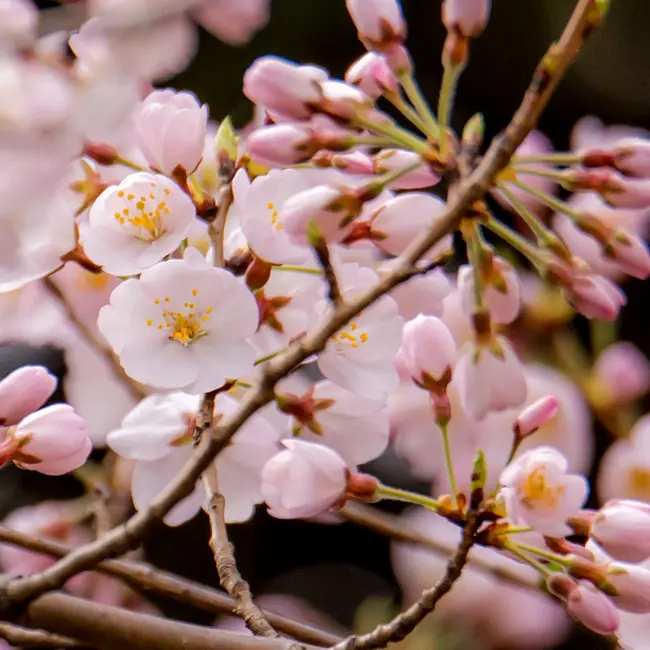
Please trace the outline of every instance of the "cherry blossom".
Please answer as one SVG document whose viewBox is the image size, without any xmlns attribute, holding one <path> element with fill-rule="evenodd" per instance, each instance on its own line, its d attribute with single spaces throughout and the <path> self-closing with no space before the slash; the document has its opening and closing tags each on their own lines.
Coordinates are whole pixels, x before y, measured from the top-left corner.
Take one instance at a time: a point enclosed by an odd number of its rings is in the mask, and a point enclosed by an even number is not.
<svg viewBox="0 0 650 650">
<path fill-rule="evenodd" d="M 523 454 L 510 463 L 501 474 L 500 481 L 502 488 L 501 493 L 505 501 L 509 518 L 516 522 L 522 522 L 542 534 L 552 536 L 565 536 L 571 531 L 565 522 L 567 518 L 577 513 L 586 499 L 589 487 L 586 479 L 582 475 L 566 474 L 568 463 L 561 453 L 550 447 L 537 447 Z"/>
<path fill-rule="evenodd" d="M 650 504 L 632 500 L 615 500 L 607 503 L 598 513 L 591 526 L 590 535 L 608 554 L 617 559 L 628 562 L 642 562 L 650 556 Z"/>
<path fill-rule="evenodd" d="M 15 370 L 0 381 L 0 425 L 5 426 L 15 425 L 24 417 L 41 407 L 55 391 L 57 383 L 56 377 L 48 372 L 44 366 L 24 366 Z"/>
<path fill-rule="evenodd" d="M 138 381 L 158 388 L 177 389 L 197 393 L 218 388 L 230 377 L 235 378 L 253 368 L 254 350 L 245 340 L 253 335 L 258 325 L 258 311 L 254 298 L 244 285 L 227 271 L 211 267 L 196 249 L 187 248 L 183 259 L 166 261 L 144 271 L 138 279 L 127 280 L 112 292 L 110 304 L 101 309 L 98 321 L 99 328 L 119 358 L 127 374 Z"/>
<path fill-rule="evenodd" d="M 474 37 L 479 35 L 485 28 L 490 12 L 491 4 L 491 0 L 445 0 L 442 7 L 442 16 L 443 22 L 448 30 L 457 29 L 466 37 Z"/>
</svg>

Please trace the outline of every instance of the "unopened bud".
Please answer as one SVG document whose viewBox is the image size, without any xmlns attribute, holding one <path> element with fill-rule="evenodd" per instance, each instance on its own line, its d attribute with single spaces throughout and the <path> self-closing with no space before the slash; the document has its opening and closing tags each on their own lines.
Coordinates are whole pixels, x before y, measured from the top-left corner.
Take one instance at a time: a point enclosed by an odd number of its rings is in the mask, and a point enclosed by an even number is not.
<svg viewBox="0 0 650 650">
<path fill-rule="evenodd" d="M 555 417 L 559 410 L 559 403 L 556 397 L 551 395 L 547 395 L 534 402 L 524 409 L 517 417 L 514 424 L 514 430 L 518 439 L 522 439 L 536 432 L 542 426 Z"/>
</svg>

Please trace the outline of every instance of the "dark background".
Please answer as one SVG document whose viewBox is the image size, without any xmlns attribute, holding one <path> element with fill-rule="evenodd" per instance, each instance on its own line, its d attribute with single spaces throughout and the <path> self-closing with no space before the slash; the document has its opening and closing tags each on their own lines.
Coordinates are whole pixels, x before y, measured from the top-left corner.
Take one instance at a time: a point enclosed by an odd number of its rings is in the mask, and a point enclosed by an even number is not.
<svg viewBox="0 0 650 650">
<path fill-rule="evenodd" d="M 323 526 L 303 522 L 277 521 L 260 511 L 250 524 L 230 527 L 242 573 L 257 593 L 291 593 L 305 598 L 347 627 L 352 624 L 355 609 L 370 595 L 400 598 L 390 567 L 387 541 L 351 525 Z M 325 67 L 335 76 L 342 76 L 348 65 L 363 52 L 342 0 L 274 0 L 270 25 L 246 47 L 233 49 L 202 33 L 199 54 L 188 70 L 169 85 L 192 90 L 209 105 L 215 121 L 230 113 L 240 127 L 250 117 L 250 106 L 241 93 L 241 76 L 255 57 L 269 53 Z M 605 27 L 592 38 L 557 93 L 540 126 L 559 148 L 566 147 L 572 125 L 586 114 L 597 114 L 607 123 L 623 123 L 650 128 L 650 37 L 650 3 L 646 0 L 614 0 Z M 472 44 L 470 65 L 461 78 L 454 122 L 457 127 L 478 110 L 485 114 L 488 138 L 502 129 L 507 123 L 527 86 L 533 67 L 562 28 L 575 3 L 569 0 L 495 0 L 491 20 L 483 37 Z M 207 519 L 202 514 L 181 528 L 155 530 L 146 545 L 150 561 L 191 578 L 214 585 L 218 583 L 207 542 L 209 534 Z M 408 45 L 415 62 L 418 81 L 434 105 L 441 76 L 440 53 L 445 34 L 440 19 L 440 0 L 403 0 L 409 27 Z M 64 478 L 54 480 L 5 467 L 0 477 L 1 515 L 23 503 L 77 494 L 75 480 Z M 633 340 L 648 354 L 650 345 L 647 334 L 646 289 L 642 282 L 628 282 L 625 287 L 631 300 L 622 317 L 622 338 Z M 62 377 L 65 372 L 64 356 L 59 350 L 0 345 L 0 377 L 24 363 L 42 362 Z M 394 458 L 380 460 L 377 473 L 390 472 L 392 482 L 408 485 L 408 475 Z M 189 608 L 160 603 L 170 615 L 208 624 L 206 617 Z M 603 648 L 601 641 L 579 632 L 562 649 Z"/>
</svg>

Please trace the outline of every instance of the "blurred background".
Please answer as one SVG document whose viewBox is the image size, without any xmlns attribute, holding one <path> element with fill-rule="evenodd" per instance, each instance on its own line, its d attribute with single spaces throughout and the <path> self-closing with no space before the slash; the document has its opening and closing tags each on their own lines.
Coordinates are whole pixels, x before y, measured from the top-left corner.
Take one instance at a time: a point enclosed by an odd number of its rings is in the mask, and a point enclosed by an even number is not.
<svg viewBox="0 0 650 650">
<path fill-rule="evenodd" d="M 321 621 L 335 631 L 367 629 L 398 610 L 401 594 L 392 569 L 389 541 L 348 523 L 339 525 L 273 520 L 261 509 L 250 523 L 230 527 L 241 571 L 257 595 L 282 595 L 300 598 L 300 602 L 269 601 L 269 608 L 306 613 L 305 602 L 318 613 L 309 614 L 314 622 Z M 248 46 L 232 49 L 203 32 L 197 57 L 186 71 L 167 85 L 191 90 L 209 106 L 214 121 L 230 114 L 239 127 L 251 118 L 251 107 L 241 92 L 241 77 L 256 56 L 269 53 L 326 67 L 333 76 L 342 76 L 349 64 L 363 52 L 342 0 L 273 0 L 270 23 Z M 619 123 L 650 128 L 650 41 L 647 32 L 650 21 L 650 3 L 646 0 L 614 1 L 605 28 L 594 36 L 562 85 L 539 126 L 560 150 L 567 147 L 572 127 L 583 115 L 596 114 L 606 123 Z M 454 124 L 459 127 L 477 110 L 484 113 L 489 138 L 507 124 L 527 85 L 533 68 L 551 41 L 559 34 L 575 3 L 566 0 L 494 0 L 491 19 L 484 36 L 472 44 L 470 64 L 460 82 Z M 202 582 L 218 585 L 208 541 L 208 519 L 202 514 L 183 527 L 153 531 L 147 543 L 147 558 L 157 565 Z M 402 0 L 409 26 L 408 45 L 416 65 L 417 77 L 427 97 L 435 105 L 441 74 L 440 54 L 445 32 L 440 20 L 440 0 Z M 54 480 L 31 472 L 14 471 L 13 466 L 0 473 L 0 514 L 5 515 L 15 507 L 47 498 L 64 498 L 81 493 L 76 480 L 67 477 Z M 630 300 L 621 320 L 621 339 L 631 340 L 650 356 L 646 306 L 648 295 L 646 286 L 632 279 L 624 286 Z M 0 346 L 0 376 L 26 363 L 43 363 L 61 378 L 66 374 L 65 354 L 53 347 L 36 349 L 8 342 Z M 455 633 L 452 620 L 448 630 L 441 628 L 402 644 L 435 650 L 470 650 L 483 647 L 472 634 Z M 42 30 L 75 29 L 84 14 L 79 6 L 42 2 Z M 427 488 L 414 483 L 402 461 L 390 454 L 374 463 L 370 469 L 387 482 L 412 489 Z M 560 647 L 564 650 L 607 648 L 604 642 L 578 630 Z M 156 602 L 166 613 L 191 622 L 210 623 L 204 614 L 164 602 Z M 608 439 L 599 432 L 599 456 L 603 453 Z M 506 648 L 529 648 L 524 638 L 520 644 L 502 646 Z M 512 616 L 518 615 L 514 604 Z"/>
</svg>

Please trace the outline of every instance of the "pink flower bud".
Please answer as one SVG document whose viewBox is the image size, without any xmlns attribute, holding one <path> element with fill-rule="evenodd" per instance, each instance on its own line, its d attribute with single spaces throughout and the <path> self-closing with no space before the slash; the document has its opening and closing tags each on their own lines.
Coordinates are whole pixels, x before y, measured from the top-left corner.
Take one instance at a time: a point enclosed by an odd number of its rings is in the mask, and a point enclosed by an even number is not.
<svg viewBox="0 0 650 650">
<path fill-rule="evenodd" d="M 645 395 L 650 387 L 650 364 L 647 359 L 636 346 L 628 342 L 617 342 L 607 347 L 599 356 L 594 367 L 594 372 L 599 382 L 605 389 L 607 393 L 607 400 L 613 404 L 623 404 L 631 402 Z"/>
<path fill-rule="evenodd" d="M 421 158 L 417 153 L 399 149 L 384 149 L 374 157 L 374 170 L 376 174 L 382 174 L 388 172 L 406 168 L 416 164 Z M 415 169 L 401 176 L 390 184 L 391 189 L 400 190 L 407 190 L 418 189 L 432 186 L 437 184 L 440 180 L 440 176 L 434 172 L 429 166 L 423 163 Z"/>
<path fill-rule="evenodd" d="M 617 560 L 628 562 L 642 562 L 650 556 L 650 505 L 641 502 L 628 500 L 608 502 L 597 514 L 592 524 L 590 534 L 593 539 L 608 553 Z"/>
<path fill-rule="evenodd" d="M 0 3 L 0 43 L 19 48 L 26 47 L 32 44 L 36 37 L 37 24 L 38 20 L 38 13 L 36 8 L 31 0 L 3 0 Z"/>
<path fill-rule="evenodd" d="M 331 161 L 333 167 L 344 171 L 350 174 L 373 174 L 374 170 L 372 160 L 365 154 L 360 151 L 354 151 L 344 154 L 334 155 Z"/>
<path fill-rule="evenodd" d="M 57 404 L 45 408 L 24 418 L 8 436 L 4 444 L 10 443 L 15 448 L 11 458 L 18 467 L 34 470 L 47 475 L 63 475 L 83 465 L 92 449 L 92 444 L 87 434 L 85 424 L 82 418 L 78 416 L 72 407 L 66 404 Z"/>
<path fill-rule="evenodd" d="M 207 105 L 201 106 L 193 94 L 186 92 L 176 92 L 172 90 L 153 91 L 144 101 L 135 119 L 136 135 L 139 147 L 150 166 L 166 174 L 171 174 L 178 165 L 188 173 L 192 172 L 198 165 L 204 153 L 208 114 Z"/>
<path fill-rule="evenodd" d="M 623 272 L 638 279 L 646 279 L 650 274 L 650 254 L 646 242 L 637 235 L 629 233 L 620 228 L 611 238 L 607 243 L 608 247 L 606 254 L 620 269 Z"/>
<path fill-rule="evenodd" d="M 606 182 L 602 188 L 596 188 L 604 200 L 610 205 L 614 207 L 633 209 L 645 209 L 650 207 L 650 180 L 625 178 L 613 172 L 608 177 Z"/>
<path fill-rule="evenodd" d="M 345 82 L 356 85 L 365 93 L 373 99 L 378 99 L 385 91 L 396 92 L 398 88 L 398 83 L 393 72 L 389 66 L 385 58 L 380 54 L 373 52 L 369 52 L 360 58 L 349 67 L 345 75 Z"/>
<path fill-rule="evenodd" d="M 572 281 L 567 293 L 566 298 L 579 313 L 589 319 L 598 319 L 611 321 L 616 319 L 622 306 L 627 302 L 625 295 L 619 287 L 604 277 L 594 274 L 588 275 L 580 272 Z"/>
<path fill-rule="evenodd" d="M 318 108 L 332 117 L 346 120 L 350 120 L 358 115 L 371 109 L 373 105 L 372 99 L 361 90 L 355 86 L 339 81 L 328 80 L 321 83 L 320 86 L 323 96 Z"/>
<path fill-rule="evenodd" d="M 614 153 L 614 163 L 617 169 L 625 175 L 640 178 L 650 178 L 650 140 L 634 137 L 622 139 L 616 143 Z"/>
<path fill-rule="evenodd" d="M 402 344 L 398 354 L 413 380 L 424 388 L 434 391 L 445 388 L 440 383 L 444 376 L 447 382 L 451 379 L 451 371 L 456 359 L 456 346 L 453 336 L 445 324 L 437 317 L 420 315 L 404 325 Z"/>
<path fill-rule="evenodd" d="M 302 518 L 318 515 L 341 502 L 345 495 L 348 471 L 345 462 L 337 453 L 328 447 L 296 439 L 282 441 L 287 450 L 282 451 L 268 461 L 262 470 L 261 477 L 261 492 L 269 508 L 269 513 L 278 518 Z"/>
<path fill-rule="evenodd" d="M 615 634 L 619 626 L 619 615 L 616 608 L 609 598 L 588 581 L 580 581 L 569 592 L 566 600 L 568 613 L 589 629 L 601 635 Z"/>
<path fill-rule="evenodd" d="M 547 395 L 527 406 L 515 419 L 514 428 L 518 436 L 522 438 L 532 434 L 549 421 L 556 416 L 559 410 L 559 403 L 557 398 L 552 395 Z"/>
<path fill-rule="evenodd" d="M 42 406 L 56 390 L 57 380 L 44 366 L 24 366 L 12 372 L 0 382 L 0 426 L 7 426 L 16 424 L 23 418 Z"/>
<path fill-rule="evenodd" d="M 309 118 L 314 113 L 313 106 L 321 101 L 323 95 L 318 84 L 328 78 L 326 71 L 314 66 L 303 66 L 272 56 L 264 56 L 256 60 L 248 69 L 244 75 L 243 92 L 253 102 L 264 106 L 272 112 L 284 117 L 301 120 Z"/>
<path fill-rule="evenodd" d="M 406 38 L 406 24 L 398 0 L 346 0 L 346 7 L 357 29 L 359 38 L 373 48 L 379 50 L 396 43 L 400 43 Z"/>
<path fill-rule="evenodd" d="M 491 6 L 491 0 L 445 0 L 442 7 L 442 19 L 444 24 L 448 31 L 457 30 L 466 38 L 478 36 L 485 28 L 489 17 Z"/>
<path fill-rule="evenodd" d="M 279 216 L 279 220 L 292 243 L 299 245 L 309 245 L 309 233 L 310 223 L 314 223 L 320 235 L 328 242 L 333 242 L 342 240 L 349 229 L 340 228 L 341 221 L 347 214 L 342 205 L 342 193 L 333 187 L 322 185 L 305 190 L 293 195 L 284 204 Z"/>
<path fill-rule="evenodd" d="M 633 613 L 646 614 L 650 613 L 650 570 L 634 564 L 612 562 L 609 566 L 607 578 L 617 593 L 611 598 L 619 609 Z"/>
<path fill-rule="evenodd" d="M 287 123 L 259 128 L 251 132 L 246 141 L 246 149 L 250 156 L 258 163 L 268 166 L 276 166 L 291 165 L 308 161 L 317 150 L 310 130 L 306 125 Z"/>
</svg>

